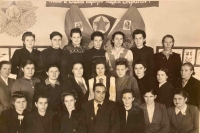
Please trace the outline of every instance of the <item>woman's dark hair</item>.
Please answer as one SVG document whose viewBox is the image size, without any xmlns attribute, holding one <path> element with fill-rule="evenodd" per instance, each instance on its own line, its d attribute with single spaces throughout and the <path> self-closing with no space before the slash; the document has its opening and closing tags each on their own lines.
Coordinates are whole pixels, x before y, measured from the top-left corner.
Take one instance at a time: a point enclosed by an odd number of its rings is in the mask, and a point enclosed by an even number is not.
<svg viewBox="0 0 200 133">
<path fill-rule="evenodd" d="M 126 68 L 128 68 L 128 60 L 125 58 L 118 58 L 115 62 L 115 67 L 118 65 L 125 65 Z"/>
<path fill-rule="evenodd" d="M 153 95 L 157 95 L 156 89 L 154 88 L 146 88 L 143 92 L 142 96 L 143 94 L 143 96 L 147 93 L 152 93 Z"/>
<path fill-rule="evenodd" d="M 29 60 L 23 60 L 21 64 L 21 68 L 23 68 L 27 65 L 29 64 L 33 64 L 35 67 L 35 63 L 34 65 L 33 61 Z"/>
<path fill-rule="evenodd" d="M 55 64 L 51 64 L 46 67 L 46 72 L 48 72 L 50 68 L 54 67 L 58 68 L 59 72 L 60 70 L 60 69 L 59 65 Z"/>
<path fill-rule="evenodd" d="M 34 33 L 27 31 L 29 32 L 25 32 L 22 36 L 22 41 L 25 41 L 25 38 L 28 36 L 32 36 L 34 39 L 35 41 L 35 34 L 32 34 Z"/>
<path fill-rule="evenodd" d="M 105 61 L 101 60 L 99 60 L 95 62 L 94 65 L 95 66 L 92 66 L 93 73 L 92 74 L 93 76 L 91 77 L 96 77 L 97 75 L 96 70 L 96 66 L 100 64 L 103 64 L 105 68 L 105 72 L 104 75 L 107 75 L 108 71 L 106 70 L 109 70 L 105 67 L 107 66 Z"/>
<path fill-rule="evenodd" d="M 49 103 L 49 101 L 50 99 L 47 93 L 46 92 L 42 92 L 38 94 L 34 97 L 34 102 L 36 102 L 37 103 L 40 97 L 41 98 L 46 98 Z"/>
<path fill-rule="evenodd" d="M 10 61 L 6 61 L 4 60 L 0 62 L 0 71 L 1 69 L 4 64 L 11 65 L 12 67 L 12 63 Z"/>
<path fill-rule="evenodd" d="M 17 98 L 25 98 L 27 102 L 27 96 L 26 92 L 22 91 L 15 91 L 12 95 L 12 100 L 15 102 Z"/>
<path fill-rule="evenodd" d="M 123 98 L 123 95 L 126 93 L 131 93 L 134 98 L 135 96 L 134 92 L 130 89 L 125 88 L 125 89 L 122 90 L 121 98 Z"/>
<path fill-rule="evenodd" d="M 166 75 L 169 76 L 169 70 L 167 68 L 163 67 L 161 67 L 161 68 L 157 70 L 157 72 L 158 74 L 158 71 L 162 71 L 165 72 Z"/>
<path fill-rule="evenodd" d="M 29 32 L 25 32 L 22 36 L 22 41 L 24 42 L 26 37 L 28 36 L 32 36 L 34 39 L 35 41 L 35 34 L 32 34 L 34 33 L 27 31 Z M 23 42 L 23 47 L 25 47 L 25 44 Z"/>
<path fill-rule="evenodd" d="M 194 66 L 189 62 L 185 62 L 187 63 L 182 64 L 182 68 L 184 66 L 189 66 L 191 71 L 193 71 L 192 75 L 195 75 L 194 68 Z"/>
<path fill-rule="evenodd" d="M 122 35 L 123 39 L 123 43 L 125 39 L 125 34 L 124 33 L 120 31 L 115 31 L 117 32 L 113 33 L 112 38 L 110 41 L 113 48 L 114 46 L 114 42 L 113 42 L 116 35 Z"/>
<path fill-rule="evenodd" d="M 185 90 L 181 89 L 176 89 L 174 95 L 175 96 L 176 95 L 180 95 L 184 97 L 186 99 L 187 97 L 187 101 L 186 102 L 190 101 L 189 100 L 189 96 L 187 92 Z"/>
<path fill-rule="evenodd" d="M 56 31 L 55 31 L 50 34 L 50 39 L 51 41 L 53 37 L 56 36 L 60 36 L 62 38 L 63 37 L 62 34 Z"/>
<path fill-rule="evenodd" d="M 135 65 L 139 64 L 143 65 L 144 68 L 148 68 L 146 67 L 146 63 L 144 61 L 140 60 L 136 60 L 134 64 L 134 68 L 135 66 Z"/>
<path fill-rule="evenodd" d="M 61 98 L 64 105 L 64 98 L 67 96 L 73 96 L 75 100 L 78 100 L 78 96 L 76 91 L 74 90 L 68 90 L 66 91 L 61 94 Z"/>
<path fill-rule="evenodd" d="M 145 31 L 139 29 L 135 29 L 137 30 L 133 31 L 132 37 L 134 38 L 132 39 L 135 39 L 135 35 L 138 34 L 142 34 L 143 38 L 146 39 L 146 35 Z M 146 40 L 142 43 L 145 44 L 146 44 Z"/>
<path fill-rule="evenodd" d="M 104 40 L 104 34 L 103 33 L 99 31 L 96 31 L 92 33 L 91 36 L 91 40 L 95 40 L 93 39 L 97 36 L 99 36 L 103 39 L 101 40 Z"/>
<path fill-rule="evenodd" d="M 81 62 L 74 62 L 73 64 L 72 62 L 71 69 L 72 71 L 74 67 L 76 64 L 81 64 L 83 68 L 83 63 Z"/>
<path fill-rule="evenodd" d="M 164 48 L 164 44 L 165 38 L 171 38 L 173 43 L 175 42 L 174 37 L 173 36 L 168 34 L 169 35 L 165 35 L 162 39 L 162 44 Z M 173 44 L 172 49 L 174 45 L 175 44 Z"/>
<path fill-rule="evenodd" d="M 72 29 L 71 29 L 70 33 L 70 37 L 72 37 L 73 33 L 79 33 L 82 38 L 82 33 L 80 29 L 78 28 L 74 28 Z M 69 39 L 69 43 L 72 44 L 73 44 L 71 39 Z M 83 39 L 81 39 L 81 43 L 79 44 L 82 44 Z"/>
<path fill-rule="evenodd" d="M 96 87 L 100 86 L 98 87 L 104 87 L 106 92 L 107 90 L 107 89 L 104 85 L 103 83 L 96 83 L 93 87 L 93 93 L 94 91 L 95 93 Z"/>
</svg>

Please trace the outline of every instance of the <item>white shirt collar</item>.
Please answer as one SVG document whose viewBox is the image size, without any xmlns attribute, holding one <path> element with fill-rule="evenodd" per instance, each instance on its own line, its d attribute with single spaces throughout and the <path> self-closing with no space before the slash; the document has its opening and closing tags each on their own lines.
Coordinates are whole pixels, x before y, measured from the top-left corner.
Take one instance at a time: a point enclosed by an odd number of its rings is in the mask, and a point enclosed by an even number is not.
<svg viewBox="0 0 200 133">
<path fill-rule="evenodd" d="M 176 106 L 175 109 L 175 113 L 177 114 L 181 111 L 182 115 L 185 115 L 187 107 L 187 104 L 185 104 L 184 108 L 180 110 L 180 108 L 179 110 Z"/>
<path fill-rule="evenodd" d="M 5 78 L 1 76 L 2 80 L 4 81 L 7 86 L 8 84 L 8 78 L 5 79 Z"/>
<path fill-rule="evenodd" d="M 159 84 L 159 88 L 164 84 L 168 81 L 166 81 L 164 82 Z"/>
<path fill-rule="evenodd" d="M 106 76 L 104 75 L 102 76 L 98 76 L 97 75 L 96 80 L 103 78 L 101 79 L 106 79 Z"/>
<path fill-rule="evenodd" d="M 97 103 L 94 99 L 94 108 L 97 108 L 97 105 L 100 104 L 102 105 L 103 104 L 103 100 L 101 103 Z"/>
</svg>

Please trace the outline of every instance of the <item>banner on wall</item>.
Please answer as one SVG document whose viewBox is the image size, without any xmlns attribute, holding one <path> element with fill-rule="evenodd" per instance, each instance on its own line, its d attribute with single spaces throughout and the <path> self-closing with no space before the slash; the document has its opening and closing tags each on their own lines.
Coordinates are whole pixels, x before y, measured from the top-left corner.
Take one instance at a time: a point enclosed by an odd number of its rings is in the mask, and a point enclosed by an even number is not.
<svg viewBox="0 0 200 133">
<path fill-rule="evenodd" d="M 73 5 L 78 5 L 79 7 L 80 8 L 84 8 L 97 7 L 101 7 L 118 8 L 128 8 L 132 6 L 136 7 L 137 8 L 154 7 L 158 7 L 159 5 L 159 1 L 47 1 L 46 3 L 46 7 L 56 7 L 69 8 Z"/>
</svg>

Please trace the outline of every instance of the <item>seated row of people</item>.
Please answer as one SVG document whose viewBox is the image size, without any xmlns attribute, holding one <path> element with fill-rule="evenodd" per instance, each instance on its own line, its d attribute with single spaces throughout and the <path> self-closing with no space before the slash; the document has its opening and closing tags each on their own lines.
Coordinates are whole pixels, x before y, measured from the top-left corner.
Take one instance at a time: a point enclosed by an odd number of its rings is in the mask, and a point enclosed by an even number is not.
<svg viewBox="0 0 200 133">
<path fill-rule="evenodd" d="M 153 133 L 157 132 L 164 133 L 186 133 L 190 132 L 195 133 L 199 133 L 199 112 L 196 106 L 186 104 L 189 98 L 187 93 L 183 89 L 178 89 L 173 95 L 173 102 L 175 106 L 166 109 L 165 105 L 154 101 L 157 96 L 155 89 L 150 88 L 144 92 L 143 96 L 145 103 L 138 105 L 134 104 L 135 95 L 131 89 L 123 89 L 121 96 L 122 105 L 119 105 L 112 101 L 105 99 L 107 88 L 101 83 L 95 84 L 93 89 L 94 93 L 94 99 L 84 103 L 81 109 L 77 109 L 75 106 L 78 98 L 79 98 L 75 90 L 68 90 L 62 93 L 61 97 L 62 101 L 62 109 L 55 113 L 47 109 L 51 100 L 44 92 L 37 95 L 34 100 L 35 110 L 30 113 L 27 109 L 27 94 L 23 91 L 17 91 L 12 94 L 14 108 L 3 111 L 0 116 L 0 133 L 12 133 L 16 132 L 21 133 L 71 133 L 75 132 L 80 133 L 108 133 L 106 132 L 115 133 Z"/>
</svg>

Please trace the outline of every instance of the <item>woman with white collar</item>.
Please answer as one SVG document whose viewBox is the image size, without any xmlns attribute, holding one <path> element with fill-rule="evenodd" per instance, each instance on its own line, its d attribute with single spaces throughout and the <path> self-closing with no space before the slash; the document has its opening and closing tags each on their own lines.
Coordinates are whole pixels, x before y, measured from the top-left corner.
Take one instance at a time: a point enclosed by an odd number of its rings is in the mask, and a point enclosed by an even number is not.
<svg viewBox="0 0 200 133">
<path fill-rule="evenodd" d="M 111 74 L 111 75 L 116 77 L 117 75 L 116 76 L 115 65 L 115 61 L 119 58 L 126 58 L 128 61 L 128 65 L 130 76 L 133 76 L 133 65 L 132 67 L 133 59 L 133 53 L 129 50 L 125 48 L 122 47 L 122 45 L 125 39 L 125 34 L 123 32 L 119 31 L 115 32 L 112 36 L 111 43 L 112 47 L 112 48 L 113 49 L 109 50 L 105 53 L 107 64 L 109 66 L 109 70 Z"/>
<path fill-rule="evenodd" d="M 163 67 L 164 68 L 160 68 L 157 72 L 157 78 L 159 85 L 158 83 L 158 87 L 156 91 L 157 95 L 156 101 L 160 103 L 165 104 L 166 107 L 169 108 L 167 107 L 172 107 L 173 105 L 173 98 L 174 90 L 175 90 L 171 83 L 167 81 L 168 77 L 168 69 Z"/>
<path fill-rule="evenodd" d="M 69 78 L 69 89 L 74 90 L 77 92 L 78 98 L 76 102 L 76 109 L 81 109 L 82 105 L 82 103 L 86 102 L 87 101 L 88 101 L 89 92 L 88 88 L 88 84 L 86 80 L 83 77 L 83 66 L 81 62 L 77 62 L 72 65 L 72 69 L 73 77 Z"/>
<path fill-rule="evenodd" d="M 170 132 L 168 133 L 199 133 L 199 112 L 197 107 L 192 105 L 186 104 L 189 99 L 187 92 L 182 89 L 177 89 L 174 95 L 173 101 L 175 106 L 175 107 L 168 108 L 168 114 L 170 125 Z"/>
<path fill-rule="evenodd" d="M 111 76 L 111 77 L 106 74 L 106 65 L 104 61 L 99 61 L 95 63 L 95 67 L 94 74 L 97 75 L 93 78 L 89 79 L 89 100 L 90 100 L 94 99 L 94 95 L 93 88 L 96 83 L 103 83 L 104 85 L 107 89 L 105 99 L 108 100 L 116 101 L 116 91 L 115 82 L 115 78 Z"/>
</svg>

